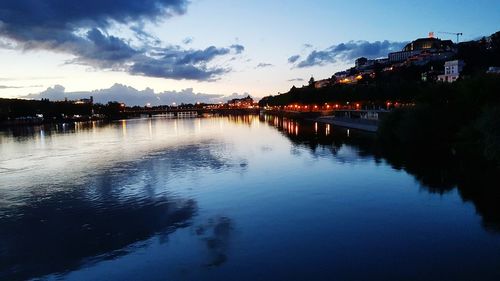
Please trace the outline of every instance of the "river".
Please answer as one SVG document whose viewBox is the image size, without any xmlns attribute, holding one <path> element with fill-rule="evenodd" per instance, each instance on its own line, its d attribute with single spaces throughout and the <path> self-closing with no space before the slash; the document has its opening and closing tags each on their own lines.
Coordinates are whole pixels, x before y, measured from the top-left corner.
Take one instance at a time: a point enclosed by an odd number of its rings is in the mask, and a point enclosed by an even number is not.
<svg viewBox="0 0 500 281">
<path fill-rule="evenodd" d="M 0 280 L 355 280 L 500 280 L 500 237 L 497 202 L 489 203 L 467 195 L 453 184 L 431 181 L 424 170 L 417 172 L 376 152 L 373 135 L 312 122 L 303 122 L 275 117 L 251 115 L 184 119 L 155 118 L 125 120 L 111 123 L 95 122 L 5 129 L 0 132 Z"/>
</svg>

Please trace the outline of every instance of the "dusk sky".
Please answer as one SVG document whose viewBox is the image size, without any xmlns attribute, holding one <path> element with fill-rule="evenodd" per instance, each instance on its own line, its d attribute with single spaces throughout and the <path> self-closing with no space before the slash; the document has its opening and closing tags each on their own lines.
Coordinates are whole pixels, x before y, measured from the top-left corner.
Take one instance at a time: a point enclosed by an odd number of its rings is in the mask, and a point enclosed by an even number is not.
<svg viewBox="0 0 500 281">
<path fill-rule="evenodd" d="M 1 0 L 0 5 L 0 97 L 17 97 L 40 93 L 50 87 L 52 91 L 81 92 L 110 88 L 116 83 L 151 93 L 200 93 L 218 95 L 249 94 L 257 98 L 286 91 L 293 85 L 304 85 L 311 75 L 318 79 L 330 77 L 333 73 L 351 66 L 355 58 L 362 56 L 373 58 L 386 56 L 388 52 L 400 49 L 407 41 L 426 36 L 431 30 L 440 38 L 457 40 L 454 35 L 437 33 L 441 31 L 463 32 L 462 41 L 490 35 L 500 29 L 500 4 L 498 0 L 452 1 L 308 1 L 160 0 L 137 1 L 133 0 Z"/>
</svg>

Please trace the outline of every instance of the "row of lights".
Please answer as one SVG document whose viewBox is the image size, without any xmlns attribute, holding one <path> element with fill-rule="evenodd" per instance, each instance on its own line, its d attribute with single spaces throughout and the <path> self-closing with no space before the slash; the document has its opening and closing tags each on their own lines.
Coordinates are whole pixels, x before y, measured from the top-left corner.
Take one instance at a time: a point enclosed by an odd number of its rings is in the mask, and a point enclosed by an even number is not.
<svg viewBox="0 0 500 281">
<path fill-rule="evenodd" d="M 295 109 L 299 110 L 302 109 L 306 110 L 311 109 L 317 110 L 321 107 L 317 105 L 301 105 L 295 104 L 293 105 L 287 105 L 286 104 L 285 109 Z M 322 108 L 330 109 L 332 108 L 339 109 L 341 105 L 337 104 L 331 105 L 327 103 L 326 102 Z M 398 107 L 402 105 L 397 102 L 392 102 L 388 101 L 386 104 L 387 108 L 392 107 L 390 106 Z M 359 103 L 355 103 L 354 106 L 357 110 L 361 108 L 361 104 Z M 280 106 L 271 106 L 271 108 L 280 108 Z M 349 102 L 347 102 L 346 105 L 349 105 Z"/>
<path fill-rule="evenodd" d="M 317 105 L 310 105 L 312 106 L 306 105 L 300 105 L 294 104 L 296 105 L 289 105 L 285 106 L 286 108 L 299 109 L 310 109 L 308 108 L 315 109 L 319 109 L 319 106 Z M 332 108 L 336 108 L 336 109 L 340 108 L 340 106 L 339 104 L 331 105 L 324 103 L 326 104 L 322 107 L 328 109 Z M 361 104 L 359 103 L 355 103 L 355 107 L 358 108 L 362 107 L 361 106 Z M 349 104 L 348 102 L 347 104 Z"/>
</svg>

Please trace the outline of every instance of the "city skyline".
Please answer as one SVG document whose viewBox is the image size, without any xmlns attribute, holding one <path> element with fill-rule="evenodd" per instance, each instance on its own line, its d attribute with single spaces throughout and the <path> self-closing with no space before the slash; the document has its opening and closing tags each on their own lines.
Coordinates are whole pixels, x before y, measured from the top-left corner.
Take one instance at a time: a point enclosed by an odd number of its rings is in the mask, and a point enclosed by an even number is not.
<svg viewBox="0 0 500 281">
<path fill-rule="evenodd" d="M 141 92 L 166 93 L 200 95 L 209 99 L 227 96 L 238 97 L 249 94 L 257 98 L 286 91 L 292 86 L 306 84 L 309 77 L 325 78 L 352 65 L 356 57 L 365 56 L 371 58 L 386 56 L 388 52 L 398 50 L 407 42 L 434 32 L 438 38 L 457 40 L 454 35 L 439 32 L 462 32 L 461 41 L 474 40 L 497 31 L 500 21 L 496 16 L 499 8 L 488 1 L 422 1 L 411 3 L 386 0 L 383 5 L 362 1 L 351 3 L 339 1 L 317 1 L 313 4 L 300 1 L 289 2 L 273 1 L 269 3 L 262 1 L 243 2 L 217 1 L 156 0 L 145 3 L 140 10 L 134 5 L 134 1 L 124 1 L 118 5 L 110 1 L 92 1 L 83 9 L 71 1 L 66 5 L 57 5 L 48 0 L 34 7 L 25 1 L 6 1 L 0 5 L 0 59 L 4 66 L 0 73 L 0 97 L 36 97 L 39 93 L 57 89 L 64 92 L 99 93 L 120 84 Z"/>
</svg>

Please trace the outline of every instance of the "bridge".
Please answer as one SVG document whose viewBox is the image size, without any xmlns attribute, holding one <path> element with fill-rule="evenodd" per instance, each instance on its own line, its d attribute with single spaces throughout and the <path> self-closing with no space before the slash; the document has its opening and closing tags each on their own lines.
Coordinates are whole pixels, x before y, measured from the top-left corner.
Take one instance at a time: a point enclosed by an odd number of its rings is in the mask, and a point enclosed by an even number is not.
<svg viewBox="0 0 500 281">
<path fill-rule="evenodd" d="M 164 108 L 127 108 L 123 110 L 123 113 L 127 115 L 147 115 L 151 116 L 153 115 L 168 114 L 172 114 L 176 116 L 182 115 L 184 113 L 188 113 L 195 114 L 199 116 L 206 114 L 258 114 L 260 110 L 259 108 L 221 108 L 223 107 L 215 108 L 208 108 L 186 107 L 166 107 Z"/>
</svg>

